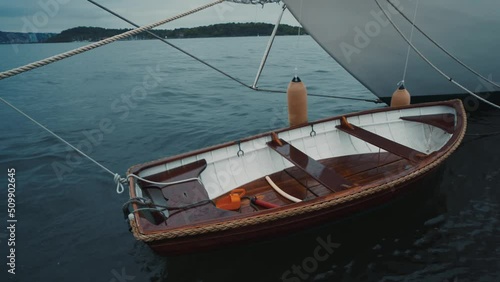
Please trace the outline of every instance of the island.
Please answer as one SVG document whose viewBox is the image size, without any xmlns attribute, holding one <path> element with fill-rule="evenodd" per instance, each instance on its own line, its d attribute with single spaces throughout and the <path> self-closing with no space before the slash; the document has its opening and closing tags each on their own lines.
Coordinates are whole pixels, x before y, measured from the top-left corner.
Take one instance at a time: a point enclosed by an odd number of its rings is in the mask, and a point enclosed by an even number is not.
<svg viewBox="0 0 500 282">
<path fill-rule="evenodd" d="M 98 27 L 77 27 L 65 30 L 60 33 L 28 33 L 0 32 L 0 43 L 5 44 L 36 43 L 50 43 L 92 41 L 98 41 L 130 30 L 132 29 L 110 29 Z M 189 28 L 178 28 L 170 30 L 153 30 L 154 33 L 162 38 L 170 39 L 175 38 L 192 38 L 215 37 L 264 36 L 270 35 L 275 25 L 264 23 L 225 23 Z M 281 24 L 278 29 L 277 35 L 292 35 L 305 34 L 303 29 L 285 24 Z M 145 32 L 129 37 L 128 40 L 149 40 L 155 38 L 149 34 Z"/>
</svg>

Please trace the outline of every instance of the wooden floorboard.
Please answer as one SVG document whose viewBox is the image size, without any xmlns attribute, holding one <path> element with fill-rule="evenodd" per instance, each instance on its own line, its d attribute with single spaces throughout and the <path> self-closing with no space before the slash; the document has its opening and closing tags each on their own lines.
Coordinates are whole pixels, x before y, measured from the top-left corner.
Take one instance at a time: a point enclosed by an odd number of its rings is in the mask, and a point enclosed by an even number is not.
<svg viewBox="0 0 500 282">
<path fill-rule="evenodd" d="M 318 185 L 310 187 L 308 187 L 308 193 L 306 199 L 306 200 L 310 200 L 315 198 L 317 197 L 321 197 L 332 193 L 329 189 L 320 184 L 318 184 Z"/>
<path fill-rule="evenodd" d="M 330 167 L 331 166 L 335 167 L 337 170 L 341 171 L 343 176 L 346 177 L 359 173 L 363 171 L 375 168 L 378 166 L 382 166 L 393 162 L 402 159 L 402 158 L 398 156 L 391 153 L 385 152 L 376 153 L 357 155 L 344 156 L 325 160 L 324 164 Z"/>
<path fill-rule="evenodd" d="M 409 161 L 405 159 L 401 159 L 396 161 L 386 164 L 382 166 L 360 172 L 361 173 L 354 174 L 348 177 L 347 178 L 361 186 L 365 185 L 369 183 L 375 185 L 389 182 L 400 177 L 401 175 L 405 174 L 405 171 L 408 165 L 411 165 Z"/>
<path fill-rule="evenodd" d="M 358 185 L 364 185 L 368 183 L 382 183 L 390 180 L 394 178 L 399 174 L 404 172 L 406 166 L 411 165 L 408 161 L 391 153 L 384 152 L 359 155 L 345 156 L 318 161 L 323 165 L 336 171 L 344 178 Z M 270 177 L 276 185 L 289 194 L 300 199 L 309 200 L 333 193 L 332 191 L 321 184 L 312 177 L 297 167 L 293 167 L 270 175 Z M 245 188 L 247 197 L 253 197 L 257 196 L 261 200 L 282 206 L 292 204 L 292 202 L 278 194 L 268 183 L 263 177 L 237 188 Z M 244 214 L 256 212 L 250 204 L 249 200 L 243 199 L 241 208 L 239 212 Z M 209 217 L 209 215 L 198 213 L 192 215 L 191 222 L 198 221 L 198 216 Z M 170 223 L 176 225 L 181 223 L 174 219 L 169 219 Z M 203 208 L 205 212 L 213 213 L 210 209 Z"/>
<path fill-rule="evenodd" d="M 344 156 L 330 159 L 320 160 L 322 164 L 339 172 L 342 176 L 358 185 L 363 185 L 370 182 L 382 183 L 390 179 L 394 178 L 398 171 L 403 173 L 404 167 L 410 163 L 403 158 L 387 152 L 360 155 Z M 328 189 L 302 170 L 296 167 L 292 167 L 269 176 L 277 185 L 288 193 L 300 199 L 309 200 L 333 193 Z M 247 195 L 255 196 L 258 195 L 265 201 L 280 205 L 286 205 L 292 202 L 284 198 L 274 191 L 264 178 L 262 178 L 247 185 L 241 187 L 247 189 Z M 242 213 L 253 212 L 255 211 L 247 202 L 241 210 Z"/>
</svg>

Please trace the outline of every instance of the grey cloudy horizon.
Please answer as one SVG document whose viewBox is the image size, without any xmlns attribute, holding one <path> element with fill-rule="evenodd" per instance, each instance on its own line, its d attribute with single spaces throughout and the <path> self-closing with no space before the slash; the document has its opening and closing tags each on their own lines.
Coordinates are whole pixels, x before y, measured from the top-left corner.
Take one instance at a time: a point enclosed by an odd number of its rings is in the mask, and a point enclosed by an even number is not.
<svg viewBox="0 0 500 282">
<path fill-rule="evenodd" d="M 0 6 L 0 31 L 9 32 L 50 32 L 57 33 L 70 28 L 81 26 L 88 26 L 108 28 L 130 28 L 130 25 L 85 0 L 18 0 L 14 1 L 1 1 Z M 258 22 L 275 23 L 281 10 L 281 5 L 275 3 L 263 5 L 248 5 L 226 2 L 197 13 L 159 27 L 159 29 L 170 29 L 182 27 L 192 27 L 231 22 Z M 140 1 L 134 0 L 96 0 L 96 2 L 118 13 L 139 25 L 146 25 L 187 11 L 202 5 L 209 4 L 212 0 L 144 0 Z M 282 23 L 298 26 L 298 23 L 288 11 L 284 15 Z"/>
</svg>

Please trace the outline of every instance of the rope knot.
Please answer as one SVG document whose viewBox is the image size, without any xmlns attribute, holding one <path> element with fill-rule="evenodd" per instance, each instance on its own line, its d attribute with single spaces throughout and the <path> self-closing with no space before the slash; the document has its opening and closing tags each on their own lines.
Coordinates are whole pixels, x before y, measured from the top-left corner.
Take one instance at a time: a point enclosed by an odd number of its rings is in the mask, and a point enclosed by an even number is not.
<svg viewBox="0 0 500 282">
<path fill-rule="evenodd" d="M 117 184 L 116 191 L 118 194 L 122 194 L 124 191 L 124 184 L 128 183 L 127 182 L 127 179 L 123 178 L 117 173 L 115 174 L 114 175 L 114 182 Z"/>
</svg>

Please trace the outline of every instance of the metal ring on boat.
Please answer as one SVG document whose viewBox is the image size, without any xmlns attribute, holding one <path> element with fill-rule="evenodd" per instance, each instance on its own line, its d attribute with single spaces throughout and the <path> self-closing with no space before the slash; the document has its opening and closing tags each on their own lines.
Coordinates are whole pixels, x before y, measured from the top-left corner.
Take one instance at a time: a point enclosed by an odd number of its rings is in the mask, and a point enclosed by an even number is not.
<svg viewBox="0 0 500 282">
<path fill-rule="evenodd" d="M 312 123 L 311 128 L 310 136 L 313 137 L 317 135 L 316 131 L 314 130 L 314 126 Z"/>
<path fill-rule="evenodd" d="M 238 145 L 239 149 L 237 153 L 237 156 L 240 157 L 244 156 L 245 153 L 244 152 L 241 148 L 241 141 L 238 141 Z"/>
</svg>

